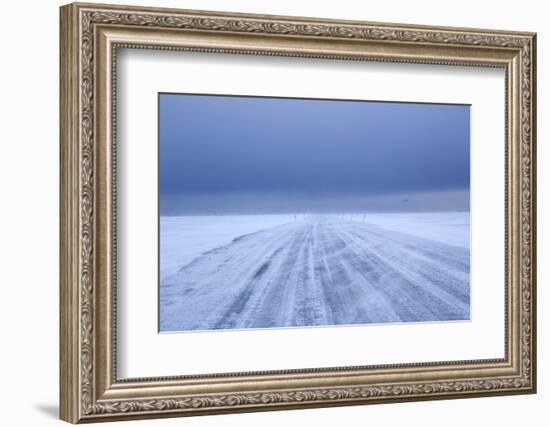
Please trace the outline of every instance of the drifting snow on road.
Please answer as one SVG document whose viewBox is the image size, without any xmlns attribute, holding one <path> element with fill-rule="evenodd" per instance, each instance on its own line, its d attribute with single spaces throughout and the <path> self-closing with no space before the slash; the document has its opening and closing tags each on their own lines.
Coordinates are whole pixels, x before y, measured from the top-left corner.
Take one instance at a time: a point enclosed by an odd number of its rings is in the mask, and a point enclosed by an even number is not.
<svg viewBox="0 0 550 427">
<path fill-rule="evenodd" d="M 160 291 L 160 328 L 161 332 L 176 331 L 360 324 L 374 323 L 467 320 L 470 315 L 470 264 L 468 247 L 450 244 L 378 225 L 338 216 L 311 216 L 239 236 L 227 243 L 205 252 L 184 265 L 174 274 L 161 276 Z M 468 225 L 462 229 L 468 233 Z"/>
</svg>

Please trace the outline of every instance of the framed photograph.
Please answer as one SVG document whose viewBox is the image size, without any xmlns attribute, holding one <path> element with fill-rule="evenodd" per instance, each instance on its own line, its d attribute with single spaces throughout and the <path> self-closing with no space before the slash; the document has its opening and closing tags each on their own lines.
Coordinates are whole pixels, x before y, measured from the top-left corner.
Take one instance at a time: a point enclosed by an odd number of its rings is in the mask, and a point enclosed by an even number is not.
<svg viewBox="0 0 550 427">
<path fill-rule="evenodd" d="M 470 105 L 385 102 L 376 101 L 159 93 L 159 216 L 160 332 L 169 332 L 451 321 L 470 321 Z"/>
<path fill-rule="evenodd" d="M 90 4 L 73 4 L 61 7 L 61 213 L 60 354 L 61 418 L 71 423 L 527 393 L 536 392 L 536 306 L 535 33 L 436 27 Z"/>
</svg>

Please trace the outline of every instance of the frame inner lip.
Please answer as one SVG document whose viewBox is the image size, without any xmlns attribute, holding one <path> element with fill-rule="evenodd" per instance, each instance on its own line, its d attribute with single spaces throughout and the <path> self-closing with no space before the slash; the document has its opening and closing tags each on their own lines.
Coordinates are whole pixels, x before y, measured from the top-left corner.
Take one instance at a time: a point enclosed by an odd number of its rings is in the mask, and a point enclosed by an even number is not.
<svg viewBox="0 0 550 427">
<path fill-rule="evenodd" d="M 421 368 L 422 370 L 439 372 L 441 367 L 452 367 L 459 370 L 498 365 L 505 366 L 510 363 L 508 351 L 509 344 L 508 323 L 508 316 L 505 316 L 505 324 L 504 357 L 483 359 L 442 361 L 402 363 L 392 364 L 362 365 L 340 366 L 317 368 L 306 368 L 259 371 L 224 372 L 209 374 L 178 375 L 145 377 L 117 378 L 117 311 L 114 305 L 112 315 L 113 319 L 112 338 L 112 360 L 113 372 L 111 380 L 113 384 L 148 383 L 155 381 L 176 381 L 183 384 L 196 380 L 204 380 L 234 378 L 281 376 L 298 376 L 312 374 L 345 375 L 352 372 L 361 371 L 365 374 L 377 369 L 400 369 Z M 281 56 L 304 58 L 316 58 L 373 62 L 391 62 L 423 65 L 427 64 L 438 65 L 449 65 L 465 67 L 478 67 L 501 68 L 506 69 L 505 80 L 508 81 L 509 69 L 504 63 L 484 62 L 465 62 L 455 61 L 451 63 L 432 60 L 409 58 L 405 60 L 398 60 L 363 57 L 347 57 L 343 58 L 337 55 L 325 55 L 321 56 L 313 55 L 304 52 L 299 54 L 289 53 L 280 53 Z M 129 43 L 114 40 L 110 42 L 113 48 L 111 73 L 113 82 L 117 82 L 116 73 L 116 64 L 118 48 L 162 50 L 164 45 Z M 170 50 L 180 51 L 212 53 L 243 54 L 240 50 L 213 47 L 209 48 L 196 48 L 188 46 L 179 46 L 170 45 Z M 245 54 L 268 56 L 270 51 L 249 49 Z M 116 198 L 114 198 L 113 218 L 114 222 L 112 237 L 116 242 Z M 116 83 L 112 84 L 112 111 L 116 112 Z M 505 273 L 505 305 L 508 305 L 508 277 Z M 116 301 L 116 271 L 113 275 L 113 300 Z M 116 114 L 112 123 L 112 134 L 116 136 Z M 113 194 L 117 193 L 116 179 L 113 179 Z M 274 96 L 257 96 L 263 98 L 289 98 Z M 116 137 L 113 137 L 113 151 L 116 151 Z M 114 155 L 112 167 L 116 170 L 116 158 Z M 295 99 L 329 99 L 333 98 L 304 98 L 299 97 Z M 508 261 L 506 256 L 505 265 L 507 271 Z M 507 98 L 508 88 L 506 84 L 505 89 Z M 508 124 L 508 117 L 506 117 L 505 128 Z M 508 201 L 506 201 L 506 213 L 508 210 Z M 164 91 L 158 93 L 178 93 Z M 472 105 L 470 104 L 452 104 L 456 105 Z M 509 253 L 506 246 L 505 251 Z M 506 179 L 506 188 L 508 183 Z"/>
</svg>

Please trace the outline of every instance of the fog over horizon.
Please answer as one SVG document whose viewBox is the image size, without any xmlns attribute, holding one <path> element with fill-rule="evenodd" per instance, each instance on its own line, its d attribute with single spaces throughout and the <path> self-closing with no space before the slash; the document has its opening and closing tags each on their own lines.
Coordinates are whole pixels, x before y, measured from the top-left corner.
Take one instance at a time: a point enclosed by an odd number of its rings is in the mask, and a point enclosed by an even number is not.
<svg viewBox="0 0 550 427">
<path fill-rule="evenodd" d="M 470 107 L 466 105 L 398 103 L 377 102 L 170 94 L 160 94 L 159 99 L 159 210 L 161 216 L 191 215 L 394 212 L 421 212 L 470 211 Z"/>
<path fill-rule="evenodd" d="M 194 194 L 183 197 L 166 195 L 161 198 L 160 203 L 161 216 L 212 215 L 288 214 L 306 213 L 317 214 L 403 212 L 469 212 L 470 193 L 466 190 L 441 192 L 394 194 L 375 196 L 349 195 L 331 199 L 321 197 L 315 198 L 310 195 L 292 194 L 273 194 L 265 195 L 248 193 L 236 194 L 232 193 L 224 194 Z"/>
</svg>

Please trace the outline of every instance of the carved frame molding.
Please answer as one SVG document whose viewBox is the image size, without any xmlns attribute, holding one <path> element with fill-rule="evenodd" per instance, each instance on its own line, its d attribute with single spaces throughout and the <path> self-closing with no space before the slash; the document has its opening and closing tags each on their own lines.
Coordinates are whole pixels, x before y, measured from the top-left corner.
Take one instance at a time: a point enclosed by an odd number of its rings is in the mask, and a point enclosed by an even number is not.
<svg viewBox="0 0 550 427">
<path fill-rule="evenodd" d="M 337 405 L 474 396 L 504 393 L 533 393 L 536 387 L 535 290 L 535 194 L 535 34 L 327 20 L 84 4 L 72 4 L 61 8 L 61 392 L 61 419 L 74 422 Z M 373 367 L 359 367 L 211 376 L 190 380 L 208 385 L 210 392 L 186 392 L 186 378 L 139 379 L 129 382 L 116 379 L 116 287 L 104 285 L 103 277 L 116 278 L 116 191 L 112 176 L 116 167 L 116 154 L 113 149 L 116 126 L 116 50 L 121 47 L 184 50 L 340 59 L 505 67 L 507 72 L 507 217 L 507 297 L 506 358 L 502 360 L 476 361 Z M 239 388 L 239 381 L 251 383 L 272 375 L 274 387 L 263 389 Z M 348 374 L 351 382 L 345 386 L 334 378 Z M 194 40 L 180 43 L 173 40 L 187 35 Z M 352 375 L 363 375 L 364 382 L 351 381 Z M 283 386 L 290 378 L 300 386 Z M 162 38 L 166 33 L 171 42 L 163 43 Z M 235 391 L 224 391 L 229 382 Z M 111 174 L 111 179 L 105 181 L 102 174 Z M 201 39 L 208 39 L 208 45 L 201 45 Z"/>
</svg>

